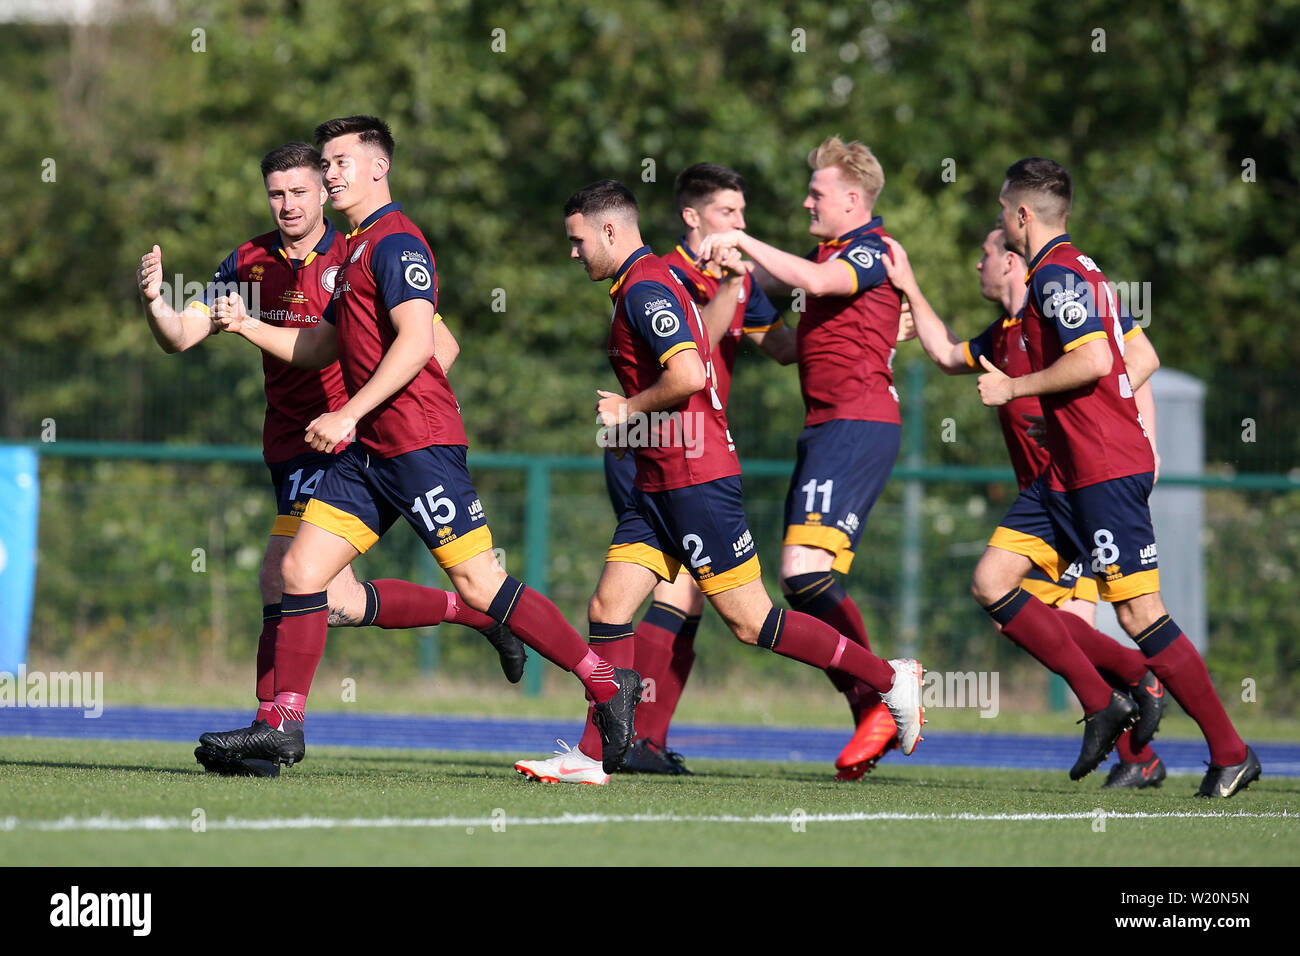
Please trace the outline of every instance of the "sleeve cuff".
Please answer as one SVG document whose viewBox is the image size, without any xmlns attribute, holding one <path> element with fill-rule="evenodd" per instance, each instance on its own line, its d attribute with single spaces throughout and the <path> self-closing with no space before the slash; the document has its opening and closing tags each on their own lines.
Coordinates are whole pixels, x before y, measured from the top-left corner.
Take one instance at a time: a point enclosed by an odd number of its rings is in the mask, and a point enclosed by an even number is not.
<svg viewBox="0 0 1300 956">
<path fill-rule="evenodd" d="M 679 343 L 660 355 L 659 362 L 661 366 L 665 365 L 670 358 L 679 353 L 686 350 L 697 350 L 696 344 L 692 341 Z"/>
<path fill-rule="evenodd" d="M 1103 339 L 1107 337 L 1107 333 L 1103 331 L 1094 331 L 1063 345 L 1063 352 L 1067 353 L 1072 351 L 1085 343 L 1098 339 Z"/>
<path fill-rule="evenodd" d="M 853 288 L 849 294 L 853 295 L 857 293 L 859 289 L 859 284 L 858 273 L 852 264 L 843 259 L 835 259 L 847 268 L 848 268 L 853 278 Z"/>
<path fill-rule="evenodd" d="M 772 323 L 765 325 L 747 325 L 743 327 L 744 334 L 764 334 L 769 332 L 784 324 L 782 318 L 778 317 Z"/>
<path fill-rule="evenodd" d="M 978 367 L 978 363 L 972 353 L 969 340 L 962 342 L 962 350 L 965 361 L 970 368 L 974 368 Z"/>
</svg>

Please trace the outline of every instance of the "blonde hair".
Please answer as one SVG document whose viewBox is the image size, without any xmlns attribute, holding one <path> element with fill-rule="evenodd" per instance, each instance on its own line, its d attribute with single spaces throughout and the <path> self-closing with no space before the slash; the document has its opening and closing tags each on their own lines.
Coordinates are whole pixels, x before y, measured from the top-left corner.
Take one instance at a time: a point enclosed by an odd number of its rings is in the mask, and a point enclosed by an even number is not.
<svg viewBox="0 0 1300 956">
<path fill-rule="evenodd" d="M 839 169 L 844 178 L 860 186 L 863 190 L 865 205 L 871 209 L 883 187 L 885 180 L 882 168 L 870 148 L 857 141 L 845 143 L 837 136 L 831 136 L 809 154 L 808 161 L 811 168 L 817 170 L 833 166 Z"/>
</svg>

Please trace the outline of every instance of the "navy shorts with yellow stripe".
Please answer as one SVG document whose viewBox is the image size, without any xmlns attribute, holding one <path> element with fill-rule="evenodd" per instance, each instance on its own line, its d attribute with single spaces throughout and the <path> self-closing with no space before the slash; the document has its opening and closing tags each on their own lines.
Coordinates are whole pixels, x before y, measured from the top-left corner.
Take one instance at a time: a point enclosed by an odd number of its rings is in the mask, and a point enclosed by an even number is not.
<svg viewBox="0 0 1300 956">
<path fill-rule="evenodd" d="M 309 452 L 281 462 L 268 462 L 267 467 L 270 473 L 277 507 L 277 515 L 270 534 L 274 536 L 294 537 L 306 507 L 324 476 L 335 460 L 336 455 L 322 452 Z"/>
<path fill-rule="evenodd" d="M 327 471 L 301 519 L 348 540 L 362 554 L 370 548 L 400 516 L 405 517 L 443 569 L 452 567 L 493 547 L 484 512 L 467 470 L 465 446 L 431 446 L 390 458 L 371 455 L 355 443 L 336 456 L 334 467 Z"/>
<path fill-rule="evenodd" d="M 1095 604 L 1098 599 L 1098 586 L 1087 565 L 1080 558 L 1070 564 L 1065 574 L 1054 581 L 1036 565 L 1032 566 L 1020 585 L 1027 591 L 1033 594 L 1049 606 L 1059 607 L 1069 600 L 1081 600 Z"/>
<path fill-rule="evenodd" d="M 786 534 L 782 545 L 799 545 L 822 548 L 834 554 L 833 570 L 847 574 L 869 513 L 884 490 L 899 451 L 902 427 L 891 423 L 837 419 L 803 429 L 797 443 L 797 461 L 785 504 Z"/>
<path fill-rule="evenodd" d="M 622 513 L 606 561 L 624 561 L 647 567 L 663 580 L 672 581 L 684 566 L 706 596 L 721 593 L 756 580 L 762 572 L 743 508 L 739 475 L 681 488 L 646 493 L 633 488 L 631 506 Z"/>
<path fill-rule="evenodd" d="M 1059 581 L 1077 559 L 1096 579 L 1100 598 L 1114 603 L 1159 590 L 1157 552 L 1147 499 L 1152 487 L 1152 472 L 1101 482 L 1068 492 L 1052 491 L 1042 477 L 1023 490 L 989 541 L 989 545 L 1026 556 L 1051 579 Z"/>
</svg>

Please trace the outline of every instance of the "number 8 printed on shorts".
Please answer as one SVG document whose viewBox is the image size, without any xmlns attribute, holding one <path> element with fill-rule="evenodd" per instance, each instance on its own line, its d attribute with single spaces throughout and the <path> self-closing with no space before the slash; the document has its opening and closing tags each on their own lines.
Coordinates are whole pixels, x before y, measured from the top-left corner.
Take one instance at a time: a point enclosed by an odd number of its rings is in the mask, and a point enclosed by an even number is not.
<svg viewBox="0 0 1300 956">
<path fill-rule="evenodd" d="M 1114 543 L 1113 534 L 1107 529 L 1100 529 L 1094 533 L 1094 544 L 1092 568 L 1094 574 L 1104 573 L 1106 566 L 1114 564 L 1119 558 L 1120 550 Z"/>
</svg>

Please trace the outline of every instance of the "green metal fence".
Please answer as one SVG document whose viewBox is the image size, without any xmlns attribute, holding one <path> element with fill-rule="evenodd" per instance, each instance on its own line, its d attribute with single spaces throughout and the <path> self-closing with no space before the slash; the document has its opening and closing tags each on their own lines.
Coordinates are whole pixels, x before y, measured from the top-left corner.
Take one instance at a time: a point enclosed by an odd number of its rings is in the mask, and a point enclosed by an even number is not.
<svg viewBox="0 0 1300 956">
<path fill-rule="evenodd" d="M 61 441 L 26 443 L 42 454 L 41 554 L 33 648 L 56 654 L 132 654 L 152 660 L 185 653 L 214 660 L 247 658 L 257 615 L 256 566 L 273 511 L 259 449 L 248 447 Z M 1007 669 L 1024 661 L 997 639 L 965 590 L 970 571 L 999 515 L 1015 495 L 1014 481 L 1008 468 L 918 466 L 918 444 L 905 438 L 903 458 L 871 519 L 847 585 L 862 606 L 870 631 L 888 653 L 920 653 L 950 669 Z M 1300 482 L 1280 475 L 1169 475 L 1161 483 L 1206 488 L 1212 668 L 1259 675 L 1283 710 L 1296 699 L 1299 617 L 1291 601 L 1300 549 Z M 557 601 L 571 621 L 581 621 L 614 523 L 605 495 L 601 458 L 475 453 L 469 459 L 498 544 L 506 548 L 508 569 Z M 404 639 L 355 631 L 331 641 L 331 653 L 381 668 L 444 669 L 489 677 L 483 655 L 465 637 L 424 633 Z M 743 460 L 747 511 L 775 594 L 783 501 L 790 461 Z M 360 575 L 435 580 L 439 573 L 418 539 L 397 529 L 366 557 Z M 208 554 L 205 575 L 185 573 L 196 545 Z M 528 693 L 540 692 L 545 668 L 536 663 L 525 678 Z M 766 680 L 767 658 L 751 657 L 742 665 Z M 719 667 L 738 666 L 737 650 L 725 650 Z M 702 635 L 721 628 L 707 616 Z"/>
</svg>

